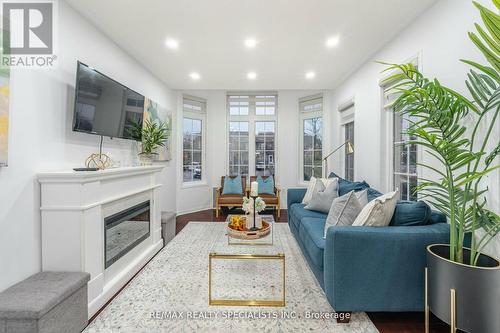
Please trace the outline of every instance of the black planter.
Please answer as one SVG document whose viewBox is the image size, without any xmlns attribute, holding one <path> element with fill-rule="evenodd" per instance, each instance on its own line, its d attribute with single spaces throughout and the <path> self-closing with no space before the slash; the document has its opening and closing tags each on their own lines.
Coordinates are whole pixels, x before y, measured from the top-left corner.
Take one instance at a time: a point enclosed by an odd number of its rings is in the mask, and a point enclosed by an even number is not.
<svg viewBox="0 0 500 333">
<path fill-rule="evenodd" d="M 442 320 L 451 325 L 452 321 L 452 313 L 451 306 L 452 302 L 451 289 L 455 289 L 455 307 L 456 311 L 455 320 L 456 328 L 471 333 L 500 333 L 500 261 L 481 253 L 477 266 L 468 265 L 470 250 L 464 247 L 464 264 L 457 263 L 449 260 L 450 249 L 449 245 L 434 244 L 427 247 L 427 278 L 428 304 L 430 311 Z"/>
</svg>

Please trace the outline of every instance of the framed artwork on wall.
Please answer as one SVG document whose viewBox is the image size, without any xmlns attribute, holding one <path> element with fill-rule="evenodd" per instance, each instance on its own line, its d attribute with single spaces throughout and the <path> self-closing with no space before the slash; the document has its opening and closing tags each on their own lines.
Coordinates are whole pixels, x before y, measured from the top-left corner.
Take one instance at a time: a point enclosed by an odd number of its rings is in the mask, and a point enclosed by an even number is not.
<svg viewBox="0 0 500 333">
<path fill-rule="evenodd" d="M 144 124 L 147 120 L 152 122 L 157 121 L 165 122 L 168 129 L 168 135 L 163 147 L 160 147 L 157 152 L 158 152 L 158 161 L 167 161 L 171 160 L 172 153 L 171 149 L 172 127 L 172 114 L 164 108 L 157 103 L 148 98 L 145 98 L 144 107 Z"/>
<path fill-rule="evenodd" d="M 9 119 L 9 109 L 10 87 L 9 85 L 10 81 L 10 72 L 8 67 L 1 67 L 0 70 L 0 167 L 4 167 L 8 165 L 8 141 Z"/>
</svg>

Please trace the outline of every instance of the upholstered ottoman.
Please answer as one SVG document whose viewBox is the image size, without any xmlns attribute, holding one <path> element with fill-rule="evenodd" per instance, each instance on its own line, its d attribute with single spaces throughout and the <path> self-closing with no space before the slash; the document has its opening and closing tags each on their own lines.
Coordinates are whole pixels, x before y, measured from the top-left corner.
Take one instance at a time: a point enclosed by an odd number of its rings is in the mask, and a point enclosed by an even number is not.
<svg viewBox="0 0 500 333">
<path fill-rule="evenodd" d="M 40 272 L 22 281 L 0 293 L 0 333 L 47 333 L 62 332 L 66 333 L 81 332 L 87 324 L 88 320 L 87 297 L 87 283 L 90 278 L 90 274 L 81 272 Z"/>
<path fill-rule="evenodd" d="M 176 214 L 172 212 L 162 212 L 161 215 L 161 222 L 162 232 L 163 242 L 164 246 L 171 240 L 175 237 L 176 229 Z"/>
</svg>

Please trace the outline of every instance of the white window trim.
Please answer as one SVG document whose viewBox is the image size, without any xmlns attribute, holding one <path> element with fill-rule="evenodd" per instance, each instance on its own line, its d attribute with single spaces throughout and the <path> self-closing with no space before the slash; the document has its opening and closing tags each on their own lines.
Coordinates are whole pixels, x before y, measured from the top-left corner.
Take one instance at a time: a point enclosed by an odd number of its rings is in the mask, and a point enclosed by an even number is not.
<svg viewBox="0 0 500 333">
<path fill-rule="evenodd" d="M 346 101 L 338 106 L 340 130 L 340 138 L 339 142 L 344 143 L 345 141 L 345 125 L 354 122 L 354 126 L 356 126 L 355 119 L 355 97 L 353 96 Z M 346 178 L 345 169 L 345 157 L 346 159 L 345 149 L 342 149 L 342 152 L 340 154 L 340 169 L 342 173 L 344 178 Z M 354 169 L 354 180 L 357 176 L 356 167 Z M 356 158 L 354 154 L 354 167 L 356 165 Z M 356 150 L 354 146 L 354 153 L 356 155 Z M 355 135 L 357 130 L 354 130 Z"/>
<path fill-rule="evenodd" d="M 182 176 L 182 189 L 187 188 L 202 187 L 207 186 L 206 163 L 206 115 L 207 103 L 205 99 L 189 95 L 184 94 L 182 97 L 182 101 L 181 108 L 182 112 L 181 125 L 181 159 L 182 163 L 180 163 L 180 173 Z M 201 120 L 202 124 L 202 152 L 201 156 L 202 160 L 202 174 L 200 180 L 192 181 L 184 181 L 183 178 L 183 155 L 184 151 L 183 144 L 183 136 L 184 132 L 183 123 L 184 118 L 194 119 L 197 120 Z M 199 102 L 204 104 L 204 108 L 201 112 L 191 111 L 184 110 L 183 103 L 184 105 L 184 99 L 187 99 Z"/>
<path fill-rule="evenodd" d="M 311 95 L 300 98 L 298 102 L 299 126 L 299 177 L 298 182 L 299 186 L 307 186 L 310 181 L 303 180 L 304 166 L 304 158 L 303 154 L 304 150 L 304 140 L 303 136 L 304 130 L 304 120 L 309 119 L 320 117 L 322 118 L 322 138 L 323 138 L 321 155 L 324 156 L 325 130 L 324 104 L 325 100 L 323 93 L 319 93 L 317 94 Z M 321 111 L 309 111 L 311 112 L 302 111 L 301 107 L 301 103 L 320 98 L 322 99 L 322 107 Z M 323 168 L 325 167 L 322 162 L 322 177 L 324 172 Z"/>
<path fill-rule="evenodd" d="M 385 179 L 380 183 L 385 184 L 385 192 L 394 191 L 394 151 L 393 147 L 395 143 L 393 139 L 394 137 L 394 115 L 392 110 L 390 109 L 391 103 L 385 103 L 385 90 L 396 82 L 393 81 L 384 82 L 385 79 L 395 74 L 395 71 L 391 71 L 379 80 L 380 94 L 381 130 L 380 140 L 381 154 L 381 163 L 380 167 L 381 173 Z M 423 167 L 418 163 L 422 163 L 422 158 L 424 151 L 421 145 L 417 145 L 417 177 L 423 175 Z M 419 71 L 422 71 L 422 54 L 419 53 L 403 63 L 413 63 Z M 382 170 L 387 170 L 384 174 Z"/>
<path fill-rule="evenodd" d="M 274 159 L 274 179 L 276 184 L 279 177 L 278 172 L 279 168 L 278 137 L 279 126 L 278 123 L 279 101 L 279 94 L 275 91 L 254 91 L 250 92 L 246 91 L 226 91 L 226 144 L 225 148 L 226 152 L 226 161 L 225 165 L 226 175 L 229 175 L 229 133 L 230 129 L 229 122 L 248 122 L 249 131 L 248 162 L 248 183 L 250 176 L 255 176 L 255 161 L 256 146 L 255 143 L 255 122 L 262 121 L 273 121 L 275 124 L 275 136 Z M 249 106 L 249 110 L 248 115 L 230 115 L 230 106 L 228 102 L 228 97 L 231 96 L 275 96 L 275 115 L 255 115 L 255 107 Z"/>
</svg>

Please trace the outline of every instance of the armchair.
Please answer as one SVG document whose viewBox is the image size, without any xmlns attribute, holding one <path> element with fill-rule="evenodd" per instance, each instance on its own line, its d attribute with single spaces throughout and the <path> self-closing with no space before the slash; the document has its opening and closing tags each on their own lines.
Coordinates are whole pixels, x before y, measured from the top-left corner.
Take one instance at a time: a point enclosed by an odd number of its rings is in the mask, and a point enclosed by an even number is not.
<svg viewBox="0 0 500 333">
<path fill-rule="evenodd" d="M 274 193 L 272 194 L 259 194 L 259 198 L 260 196 L 264 201 L 265 202 L 267 207 L 272 207 L 277 210 L 277 217 L 279 218 L 281 214 L 280 209 L 280 200 L 281 188 L 275 184 L 274 189 Z M 250 176 L 250 182 L 256 181 L 257 177 L 255 176 Z M 270 176 L 262 176 L 263 180 Z"/>
<path fill-rule="evenodd" d="M 219 217 L 219 212 L 222 207 L 242 207 L 243 201 L 243 197 L 246 196 L 246 177 L 244 176 L 241 177 L 242 185 L 242 193 L 238 194 L 222 194 L 224 186 L 224 180 L 226 176 L 221 176 L 221 183 L 220 187 L 216 188 L 216 217 Z M 236 177 L 228 176 L 232 179 Z"/>
</svg>

